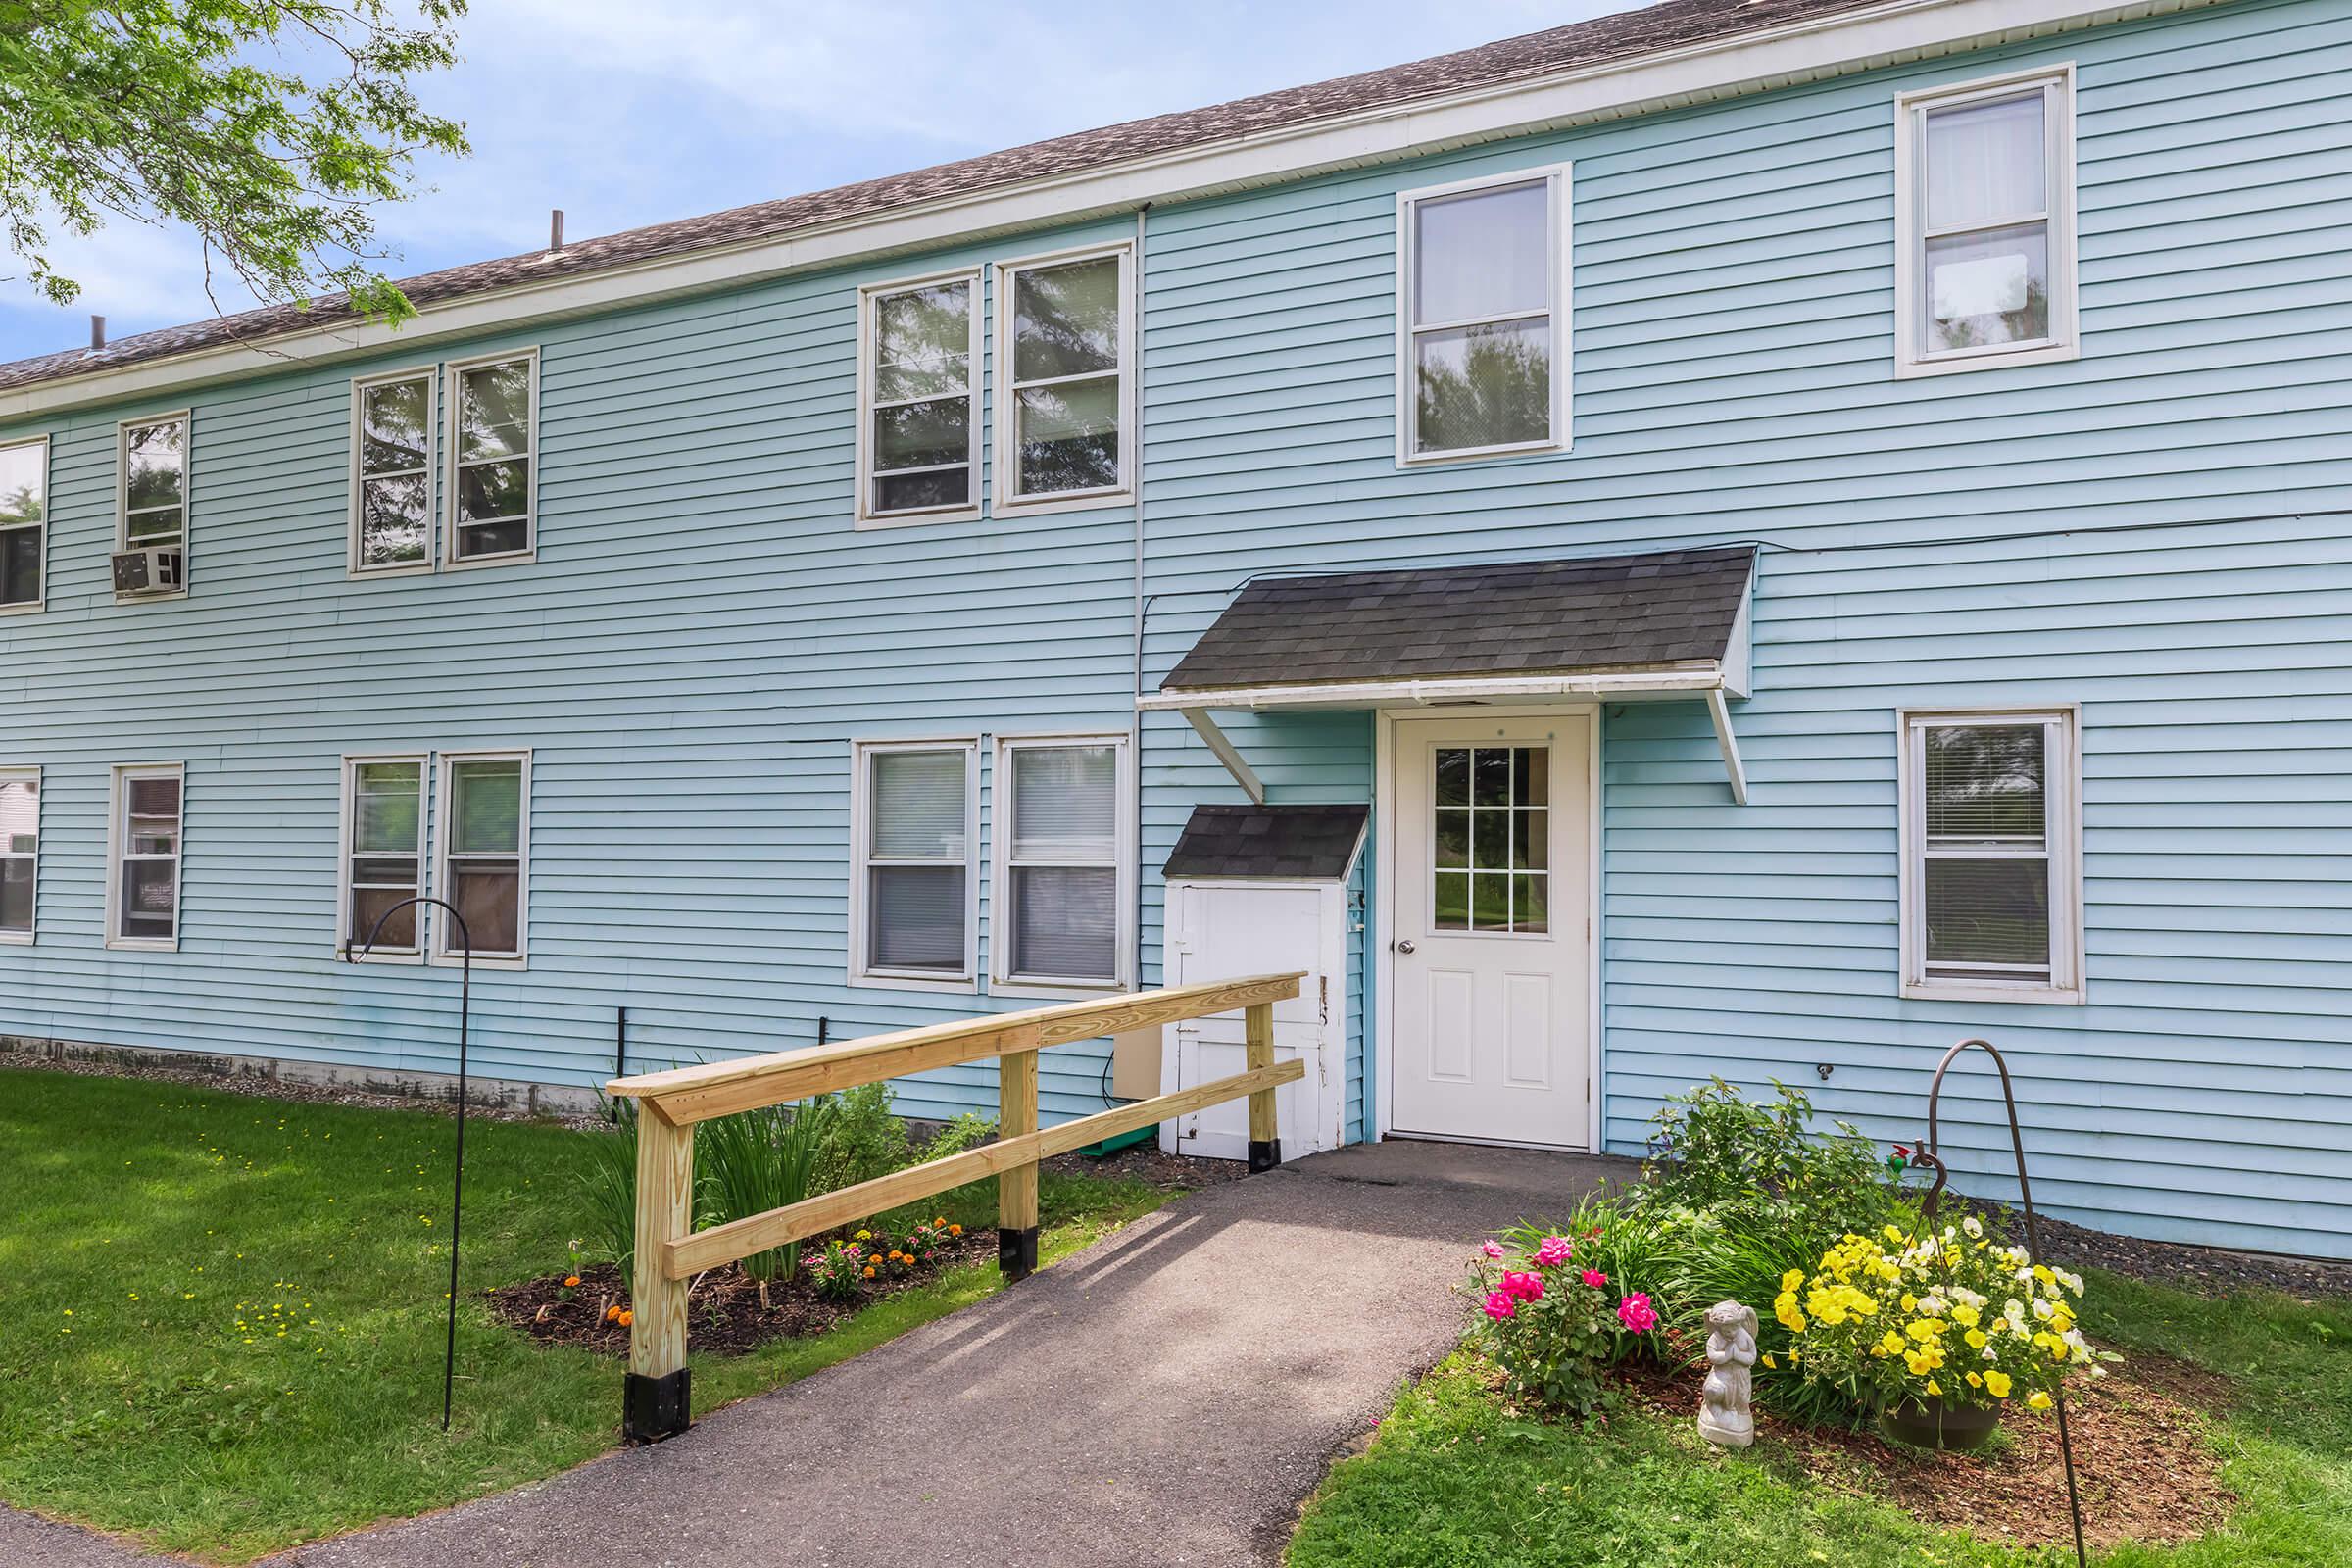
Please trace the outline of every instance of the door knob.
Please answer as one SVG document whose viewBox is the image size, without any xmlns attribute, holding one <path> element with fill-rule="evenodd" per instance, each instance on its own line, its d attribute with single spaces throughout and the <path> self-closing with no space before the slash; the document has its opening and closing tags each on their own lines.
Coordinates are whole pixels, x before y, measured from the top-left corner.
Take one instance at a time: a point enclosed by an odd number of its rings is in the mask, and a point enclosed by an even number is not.
<svg viewBox="0 0 2352 1568">
<path fill-rule="evenodd" d="M 1399 954 L 1409 955 L 1415 952 L 1415 943 L 1409 939 L 1398 940 L 1395 947 Z"/>
</svg>

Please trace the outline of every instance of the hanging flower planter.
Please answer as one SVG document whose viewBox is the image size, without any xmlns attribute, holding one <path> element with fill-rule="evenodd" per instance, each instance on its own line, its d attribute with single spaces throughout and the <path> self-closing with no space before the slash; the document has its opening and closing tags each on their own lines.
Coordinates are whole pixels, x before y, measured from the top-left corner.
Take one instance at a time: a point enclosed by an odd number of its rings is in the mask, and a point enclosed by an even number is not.
<svg viewBox="0 0 2352 1568">
<path fill-rule="evenodd" d="M 1948 1450 L 1972 1450 L 1986 1445 L 2001 1422 L 1999 1409 L 1989 1406 L 1947 1406 L 1942 1398 L 1932 1396 L 1902 1400 L 1884 1407 L 1879 1418 L 1880 1429 L 1886 1436 L 1917 1446 Z"/>
</svg>

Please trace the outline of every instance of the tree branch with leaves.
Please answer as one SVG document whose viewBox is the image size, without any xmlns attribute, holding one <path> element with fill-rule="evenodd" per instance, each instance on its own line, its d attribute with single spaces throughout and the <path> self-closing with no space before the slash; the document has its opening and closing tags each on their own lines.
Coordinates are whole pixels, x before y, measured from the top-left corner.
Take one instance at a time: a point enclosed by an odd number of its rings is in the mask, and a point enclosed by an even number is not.
<svg viewBox="0 0 2352 1568">
<path fill-rule="evenodd" d="M 415 0 L 398 7 L 375 0 L 0 0 L 0 222 L 29 283 L 54 304 L 70 305 L 81 291 L 49 258 L 52 232 L 90 236 L 112 219 L 192 229 L 201 243 L 207 294 L 220 310 L 215 280 L 223 270 L 264 303 L 333 303 L 397 323 L 416 315 L 406 297 L 373 266 L 386 257 L 375 230 L 378 208 L 413 195 L 417 155 L 466 153 L 464 124 L 425 110 L 411 80 L 457 61 L 455 24 L 466 0 Z"/>
</svg>

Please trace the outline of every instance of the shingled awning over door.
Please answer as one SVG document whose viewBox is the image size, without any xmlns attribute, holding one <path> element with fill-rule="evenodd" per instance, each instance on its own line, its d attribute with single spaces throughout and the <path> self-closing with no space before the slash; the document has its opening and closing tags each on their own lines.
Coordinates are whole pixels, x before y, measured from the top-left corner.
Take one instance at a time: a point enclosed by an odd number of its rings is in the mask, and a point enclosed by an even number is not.
<svg viewBox="0 0 2352 1568">
<path fill-rule="evenodd" d="M 1183 712 L 1255 800 L 1264 798 L 1254 775 L 1208 714 L 1214 710 L 1350 709 L 1545 701 L 1579 697 L 1706 701 L 1737 800 L 1747 797 L 1725 699 L 1749 692 L 1748 621 L 1755 551 L 1739 547 L 1608 557 L 1262 578 L 1246 587 L 1141 708 Z"/>
</svg>

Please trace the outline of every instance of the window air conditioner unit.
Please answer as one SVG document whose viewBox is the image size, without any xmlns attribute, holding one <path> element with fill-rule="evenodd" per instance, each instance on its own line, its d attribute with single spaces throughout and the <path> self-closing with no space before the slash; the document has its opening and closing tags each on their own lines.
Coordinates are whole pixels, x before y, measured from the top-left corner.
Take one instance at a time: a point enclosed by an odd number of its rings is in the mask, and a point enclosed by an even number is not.
<svg viewBox="0 0 2352 1568">
<path fill-rule="evenodd" d="M 112 558 L 114 585 L 118 594 L 138 595 L 176 592 L 184 586 L 183 549 L 174 547 L 140 549 L 117 553 Z"/>
</svg>

